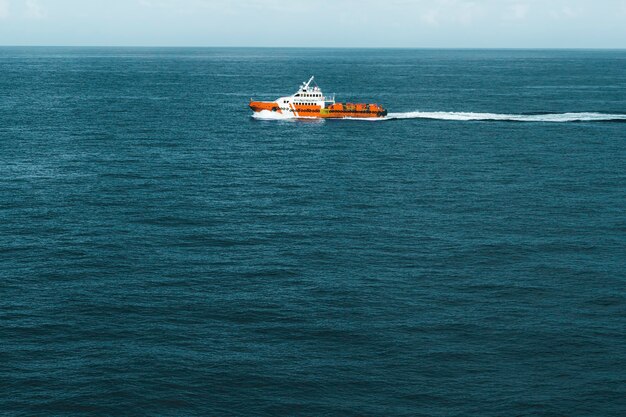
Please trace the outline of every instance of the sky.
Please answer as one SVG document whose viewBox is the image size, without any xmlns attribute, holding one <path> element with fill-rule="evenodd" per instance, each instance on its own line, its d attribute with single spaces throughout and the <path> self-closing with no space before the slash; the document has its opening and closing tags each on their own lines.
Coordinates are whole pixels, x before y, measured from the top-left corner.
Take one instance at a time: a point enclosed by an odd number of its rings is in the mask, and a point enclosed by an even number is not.
<svg viewBox="0 0 626 417">
<path fill-rule="evenodd" d="M 0 45 L 147 46 L 377 47 L 418 48 L 626 48 L 626 0 L 218 0 L 0 0 Z"/>
</svg>

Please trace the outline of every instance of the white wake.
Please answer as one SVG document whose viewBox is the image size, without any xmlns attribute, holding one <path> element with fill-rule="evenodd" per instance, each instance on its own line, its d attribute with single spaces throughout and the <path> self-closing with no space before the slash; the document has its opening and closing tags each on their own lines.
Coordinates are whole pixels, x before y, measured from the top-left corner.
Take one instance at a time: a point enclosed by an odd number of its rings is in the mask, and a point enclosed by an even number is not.
<svg viewBox="0 0 626 417">
<path fill-rule="evenodd" d="M 626 114 L 617 114 L 590 112 L 566 113 L 530 114 L 531 115 L 517 114 L 476 113 L 472 112 L 434 112 L 412 111 L 414 112 L 394 113 L 389 113 L 386 117 L 380 118 L 357 118 L 347 117 L 342 120 L 378 121 L 405 119 L 429 119 L 459 121 L 502 121 L 525 122 L 551 122 L 555 123 L 574 122 L 626 121 Z M 324 120 L 311 117 L 297 117 L 290 113 L 279 113 L 266 110 L 253 113 L 252 117 L 263 120 L 288 120 L 307 119 Z"/>
<path fill-rule="evenodd" d="M 413 111 L 415 112 L 397 113 L 389 113 L 385 120 L 402 119 L 430 119 L 460 121 L 504 121 L 527 122 L 566 122 L 589 121 L 613 121 L 626 120 L 626 114 L 613 114 L 589 112 L 577 113 L 561 113 L 522 115 L 512 114 L 478 113 L 466 112 L 427 112 Z"/>
<path fill-rule="evenodd" d="M 267 110 L 260 110 L 262 111 L 252 113 L 252 117 L 256 119 L 267 120 L 280 120 L 295 119 L 295 117 L 290 114 L 284 113 L 280 113 Z"/>
</svg>

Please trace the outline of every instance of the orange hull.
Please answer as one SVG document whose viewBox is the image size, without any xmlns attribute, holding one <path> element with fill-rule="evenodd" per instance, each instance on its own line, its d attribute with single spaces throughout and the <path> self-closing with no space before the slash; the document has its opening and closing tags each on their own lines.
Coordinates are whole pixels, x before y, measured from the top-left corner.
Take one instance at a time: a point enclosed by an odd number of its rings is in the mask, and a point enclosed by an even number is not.
<svg viewBox="0 0 626 417">
<path fill-rule="evenodd" d="M 387 114 L 387 110 L 376 104 L 368 104 L 336 103 L 326 108 L 314 105 L 300 105 L 288 104 L 281 106 L 276 102 L 251 101 L 249 106 L 254 112 L 267 111 L 271 111 L 280 114 L 286 114 L 302 118 L 384 118 Z"/>
<path fill-rule="evenodd" d="M 251 99 L 249 106 L 255 112 L 270 112 L 285 116 L 288 118 L 319 118 L 323 119 L 330 118 L 365 118 L 374 119 L 387 117 L 387 111 L 381 106 L 377 104 L 351 103 L 336 103 L 334 94 L 331 96 L 325 96 L 317 84 L 311 85 L 314 81 L 314 77 L 312 75 L 308 82 L 303 83 L 297 92 L 290 96 L 282 97 L 274 101 L 254 101 Z"/>
</svg>

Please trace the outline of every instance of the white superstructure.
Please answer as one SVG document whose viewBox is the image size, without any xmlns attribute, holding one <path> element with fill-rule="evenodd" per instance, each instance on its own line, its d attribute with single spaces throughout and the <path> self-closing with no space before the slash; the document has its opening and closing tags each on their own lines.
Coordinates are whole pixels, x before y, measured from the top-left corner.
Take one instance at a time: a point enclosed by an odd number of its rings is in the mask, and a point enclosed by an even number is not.
<svg viewBox="0 0 626 417">
<path fill-rule="evenodd" d="M 330 97 L 325 96 L 318 85 L 314 83 L 314 75 L 307 82 L 303 82 L 298 91 L 291 96 L 281 97 L 275 101 L 283 112 L 292 112 L 298 115 L 295 106 L 319 106 L 320 109 L 325 109 L 327 105 L 331 105 L 335 103 L 335 95 L 329 96 Z M 315 85 L 311 85 L 313 82 Z"/>
</svg>

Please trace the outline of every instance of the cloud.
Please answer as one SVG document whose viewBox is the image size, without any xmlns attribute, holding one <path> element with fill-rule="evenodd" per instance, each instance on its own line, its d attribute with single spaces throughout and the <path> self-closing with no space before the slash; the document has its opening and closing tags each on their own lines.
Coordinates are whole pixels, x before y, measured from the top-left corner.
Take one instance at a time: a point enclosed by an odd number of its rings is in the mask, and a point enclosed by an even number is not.
<svg viewBox="0 0 626 417">
<path fill-rule="evenodd" d="M 529 8 L 528 4 L 524 3 L 516 3 L 511 5 L 510 5 L 505 15 L 505 19 L 510 20 L 525 20 L 528 14 Z"/>
<path fill-rule="evenodd" d="M 0 19 L 4 19 L 9 17 L 10 11 L 10 4 L 9 0 L 0 0 Z"/>
<path fill-rule="evenodd" d="M 477 3 L 473 2 L 462 2 L 457 5 L 457 9 L 452 20 L 463 24 L 469 24 L 471 23 L 482 14 L 482 9 Z"/>
<path fill-rule="evenodd" d="M 551 16 L 556 19 L 572 19 L 577 18 L 584 15 L 584 10 L 581 6 L 576 7 L 568 5 L 564 6 L 557 10 L 553 10 L 551 13 Z"/>
<path fill-rule="evenodd" d="M 420 15 L 420 19 L 422 22 L 427 24 L 431 26 L 438 26 L 440 23 L 440 15 L 438 10 L 434 9 L 431 9 L 424 12 Z"/>
<path fill-rule="evenodd" d="M 35 0 L 26 0 L 26 17 L 30 19 L 42 19 L 46 17 L 46 13 L 42 6 Z"/>
<path fill-rule="evenodd" d="M 419 14 L 419 19 L 424 23 L 430 26 L 439 26 L 446 23 L 468 25 L 484 15 L 483 7 L 479 3 L 474 1 L 454 0 L 438 0 L 429 8 Z"/>
</svg>

